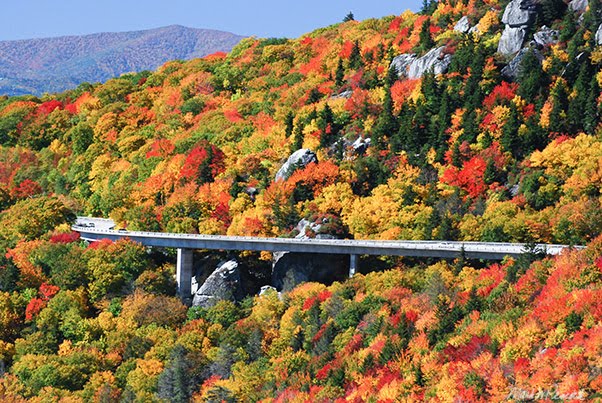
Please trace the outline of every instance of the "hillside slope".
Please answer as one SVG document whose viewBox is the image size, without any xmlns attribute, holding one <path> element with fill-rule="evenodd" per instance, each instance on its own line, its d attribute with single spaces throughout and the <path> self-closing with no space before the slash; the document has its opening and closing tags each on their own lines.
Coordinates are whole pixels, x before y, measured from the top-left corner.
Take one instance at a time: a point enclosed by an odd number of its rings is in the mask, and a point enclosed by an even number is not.
<svg viewBox="0 0 602 403">
<path fill-rule="evenodd" d="M 53 95 L 0 98 L 0 401 L 60 401 L 332 401 L 472 401 L 600 399 L 602 343 L 602 10 L 598 1 L 468 1 L 427 2 L 424 12 L 331 25 L 295 39 L 244 39 L 230 51 L 188 61 L 169 61 L 154 71 L 134 73 Z M 262 285 L 275 284 L 279 266 L 287 262 L 269 254 L 231 253 L 199 256 L 196 277 L 201 289 L 228 271 L 233 285 L 211 295 L 199 292 L 208 305 L 189 308 L 175 298 L 173 254 L 151 252 L 128 240 L 84 244 L 68 226 L 76 214 L 111 217 L 120 226 L 135 230 L 279 237 L 330 237 L 364 239 L 422 239 L 538 242 L 589 245 L 584 251 L 570 250 L 556 258 L 542 259 L 536 248 L 499 264 L 467 261 L 462 255 L 451 261 L 361 258 L 357 277 L 330 285 L 307 282 L 288 292 L 256 295 Z M 299 272 L 319 259 L 299 257 Z"/>
<path fill-rule="evenodd" d="M 113 33 L 103 33 L 81 36 L 72 36 L 12 41 L 0 41 L 0 94 L 14 95 L 29 94 L 41 94 L 45 92 L 58 92 L 75 87 L 83 82 L 102 82 L 127 72 L 136 72 L 144 70 L 153 70 L 169 60 L 180 59 L 184 60 L 201 57 L 219 51 L 228 51 L 243 38 L 234 34 L 214 30 L 196 29 L 174 25 L 165 27 L 140 31 Z"/>
</svg>

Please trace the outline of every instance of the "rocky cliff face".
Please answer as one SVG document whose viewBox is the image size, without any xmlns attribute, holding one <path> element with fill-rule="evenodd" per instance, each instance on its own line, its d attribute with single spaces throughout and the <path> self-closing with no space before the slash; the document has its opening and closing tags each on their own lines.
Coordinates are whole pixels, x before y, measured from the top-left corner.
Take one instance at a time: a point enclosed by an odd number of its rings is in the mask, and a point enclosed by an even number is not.
<svg viewBox="0 0 602 403">
<path fill-rule="evenodd" d="M 545 46 L 553 44 L 558 42 L 559 32 L 556 30 L 551 29 L 544 25 L 539 31 L 534 34 L 533 39 L 536 44 L 540 46 Z"/>
<path fill-rule="evenodd" d="M 510 55 L 519 51 L 522 47 L 528 32 L 537 14 L 537 6 L 535 2 L 531 0 L 513 0 L 507 6 L 502 17 L 502 21 L 505 25 L 505 28 L 500 39 L 498 46 L 498 52 L 505 55 Z"/>
<path fill-rule="evenodd" d="M 438 47 L 431 50 L 421 57 L 418 57 L 414 54 L 403 54 L 394 58 L 391 64 L 391 68 L 395 67 L 400 77 L 406 77 L 410 79 L 416 79 L 422 77 L 425 73 L 430 72 L 436 74 L 441 74 L 446 72 L 451 62 L 452 56 L 444 52 L 445 47 Z"/>
<path fill-rule="evenodd" d="M 293 253 L 285 253 L 276 257 L 273 267 L 272 276 L 272 286 L 276 287 L 279 291 L 289 291 L 301 283 L 310 281 L 330 284 L 335 281 L 340 281 L 347 278 L 349 270 L 349 255 L 336 255 Z"/>
<path fill-rule="evenodd" d="M 241 282 L 241 276 L 238 263 L 234 259 L 221 264 L 217 268 L 204 282 L 198 289 L 194 295 L 192 305 L 206 308 L 214 305 L 220 300 L 229 300 L 234 301 L 242 299 L 245 294 Z"/>
<path fill-rule="evenodd" d="M 295 170 L 299 168 L 303 168 L 309 164 L 313 162 L 317 163 L 318 161 L 317 157 L 315 153 L 308 149 L 299 149 L 289 156 L 287 160 L 278 171 L 275 176 L 275 180 L 286 180 Z"/>
<path fill-rule="evenodd" d="M 534 53 L 534 54 L 541 63 L 544 58 L 542 54 L 536 49 L 532 49 L 528 48 L 521 49 L 513 59 L 501 70 L 501 74 L 505 77 L 511 81 L 517 79 L 520 73 L 520 68 L 522 61 L 527 53 L 530 51 Z"/>
</svg>

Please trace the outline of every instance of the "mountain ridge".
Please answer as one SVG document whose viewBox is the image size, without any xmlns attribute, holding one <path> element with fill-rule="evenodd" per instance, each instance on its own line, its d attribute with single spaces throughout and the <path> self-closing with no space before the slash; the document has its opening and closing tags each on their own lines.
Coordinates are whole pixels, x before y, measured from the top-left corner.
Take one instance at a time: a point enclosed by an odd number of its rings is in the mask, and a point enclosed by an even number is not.
<svg viewBox="0 0 602 403">
<path fill-rule="evenodd" d="M 228 51 L 244 37 L 219 30 L 190 28 L 179 25 L 161 27 L 137 31 L 113 32 L 105 32 L 83 35 L 73 35 L 56 37 L 0 41 L 0 90 L 0 94 L 10 95 L 41 94 L 45 92 L 58 92 L 73 88 L 83 82 L 101 82 L 124 73 L 155 69 L 169 60 L 199 58 L 218 51 Z"/>
</svg>

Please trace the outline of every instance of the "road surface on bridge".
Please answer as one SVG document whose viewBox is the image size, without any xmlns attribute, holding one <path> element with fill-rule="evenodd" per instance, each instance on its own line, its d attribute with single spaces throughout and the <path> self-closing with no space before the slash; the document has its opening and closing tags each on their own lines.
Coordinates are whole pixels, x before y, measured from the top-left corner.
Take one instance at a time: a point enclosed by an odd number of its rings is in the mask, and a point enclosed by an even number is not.
<svg viewBox="0 0 602 403">
<path fill-rule="evenodd" d="M 127 237 L 146 246 L 185 249 L 236 250 L 335 254 L 400 256 L 423 257 L 456 258 L 463 252 L 465 257 L 473 259 L 501 260 L 506 256 L 517 257 L 529 250 L 529 244 L 515 243 L 440 241 L 367 240 L 311 239 L 252 237 L 154 232 L 116 230 L 113 220 L 90 217 L 79 217 L 71 229 L 80 233 L 82 239 L 89 241 L 104 239 L 116 240 Z M 569 245 L 545 244 L 536 244 L 537 249 L 550 255 L 557 255 Z M 583 246 L 574 246 L 579 249 Z"/>
</svg>

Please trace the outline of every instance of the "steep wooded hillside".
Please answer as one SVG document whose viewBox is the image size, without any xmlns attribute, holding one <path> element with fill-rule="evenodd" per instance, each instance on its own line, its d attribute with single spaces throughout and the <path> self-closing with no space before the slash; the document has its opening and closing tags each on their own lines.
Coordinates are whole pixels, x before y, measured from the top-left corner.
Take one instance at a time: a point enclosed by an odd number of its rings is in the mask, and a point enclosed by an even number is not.
<svg viewBox="0 0 602 403">
<path fill-rule="evenodd" d="M 424 11 L 363 21 L 349 21 L 316 30 L 298 39 L 244 39 L 229 53 L 216 53 L 201 59 L 168 62 L 153 72 L 130 73 L 102 84 L 86 84 L 55 96 L 1 98 L 0 108 L 0 375 L 1 400 L 209 401 L 420 401 L 580 400 L 600 398 L 602 254 L 602 98 L 602 11 L 598 1 L 524 0 L 447 0 L 426 3 Z M 67 224 L 79 213 L 112 217 L 119 226 L 144 230 L 239 235 L 547 242 L 588 245 L 587 249 L 543 260 L 534 248 L 521 258 L 490 265 L 482 262 L 395 259 L 363 260 L 362 274 L 341 284 L 306 283 L 281 296 L 272 291 L 240 301 L 224 300 L 209 308 L 187 308 L 174 297 L 173 268 L 168 254 L 152 253 L 129 241 L 83 244 Z M 233 256 L 271 267 L 271 254 Z"/>
</svg>

